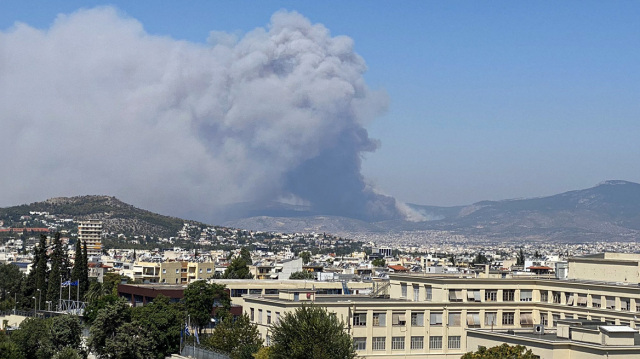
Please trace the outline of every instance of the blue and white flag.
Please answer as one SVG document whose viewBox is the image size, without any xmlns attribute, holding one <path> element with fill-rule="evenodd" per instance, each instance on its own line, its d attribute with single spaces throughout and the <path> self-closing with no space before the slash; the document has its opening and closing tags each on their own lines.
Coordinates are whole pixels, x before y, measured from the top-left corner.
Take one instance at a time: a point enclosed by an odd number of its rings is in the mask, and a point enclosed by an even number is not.
<svg viewBox="0 0 640 359">
<path fill-rule="evenodd" d="M 68 281 L 63 282 L 61 285 L 62 287 L 73 286 L 78 286 L 78 280 L 72 282 L 68 280 Z"/>
<path fill-rule="evenodd" d="M 185 326 L 184 331 L 186 336 L 190 336 L 189 328 L 188 327 L 187 323 L 185 323 Z"/>
</svg>

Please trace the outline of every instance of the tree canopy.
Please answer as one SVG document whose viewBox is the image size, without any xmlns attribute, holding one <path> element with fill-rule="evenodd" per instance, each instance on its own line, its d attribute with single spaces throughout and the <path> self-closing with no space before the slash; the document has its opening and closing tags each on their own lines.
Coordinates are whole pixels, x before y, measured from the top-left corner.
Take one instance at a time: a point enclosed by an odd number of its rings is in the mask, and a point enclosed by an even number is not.
<svg viewBox="0 0 640 359">
<path fill-rule="evenodd" d="M 230 296 L 225 290 L 225 285 L 210 284 L 203 280 L 199 280 L 189 284 L 184 292 L 184 301 L 187 312 L 190 316 L 192 322 L 199 328 L 205 327 L 209 324 L 214 305 L 219 306 L 227 310 L 230 309 Z"/>
<path fill-rule="evenodd" d="M 261 339 L 256 325 L 252 324 L 248 316 L 245 314 L 235 319 L 230 315 L 223 318 L 221 322 L 216 327 L 212 334 L 202 341 L 203 346 L 219 350 L 230 354 L 231 359 L 254 359 L 253 354 L 258 352 L 262 346 L 263 341 Z"/>
<path fill-rule="evenodd" d="M 513 359 L 539 359 L 539 356 L 535 355 L 532 351 L 524 346 L 520 345 L 511 346 L 505 343 L 501 345 L 489 348 L 481 346 L 476 352 L 469 352 L 463 355 L 460 359 L 502 359 L 506 358 Z"/>
<path fill-rule="evenodd" d="M 290 275 L 289 279 L 300 280 L 311 280 L 315 279 L 315 277 L 314 273 L 305 271 L 297 271 L 299 272 L 295 272 Z"/>
<path fill-rule="evenodd" d="M 351 337 L 343 330 L 344 324 L 339 321 L 335 315 L 330 314 L 323 308 L 304 305 L 293 312 L 287 312 L 280 321 L 272 326 L 271 346 L 270 355 L 272 359 L 350 359 L 356 356 Z"/>
</svg>

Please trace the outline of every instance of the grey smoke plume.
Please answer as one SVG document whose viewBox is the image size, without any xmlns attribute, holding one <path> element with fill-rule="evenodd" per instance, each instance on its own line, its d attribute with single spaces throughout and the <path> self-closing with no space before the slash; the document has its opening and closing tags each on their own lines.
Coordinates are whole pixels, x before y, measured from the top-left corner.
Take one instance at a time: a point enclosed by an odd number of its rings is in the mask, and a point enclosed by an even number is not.
<svg viewBox="0 0 640 359">
<path fill-rule="evenodd" d="M 148 35 L 138 21 L 123 16 L 111 7 L 104 7 L 59 16 L 49 30 L 39 30 L 22 23 L 0 33 L 0 151 L 3 163 L 0 175 L 0 196 L 4 205 L 28 202 L 55 196 L 87 194 L 110 194 L 139 206 L 170 214 L 211 221 L 226 204 L 249 201 L 285 200 L 308 204 L 314 211 L 371 220 L 397 218 L 400 212 L 393 198 L 375 193 L 366 183 L 360 172 L 362 153 L 376 150 L 377 143 L 369 138 L 364 125 L 386 109 L 386 95 L 369 90 L 362 77 L 366 68 L 363 59 L 354 52 L 351 38 L 340 36 L 332 37 L 324 25 L 314 24 L 296 12 L 277 12 L 267 28 L 259 28 L 238 39 L 227 33 L 212 32 L 207 45 Z"/>
</svg>

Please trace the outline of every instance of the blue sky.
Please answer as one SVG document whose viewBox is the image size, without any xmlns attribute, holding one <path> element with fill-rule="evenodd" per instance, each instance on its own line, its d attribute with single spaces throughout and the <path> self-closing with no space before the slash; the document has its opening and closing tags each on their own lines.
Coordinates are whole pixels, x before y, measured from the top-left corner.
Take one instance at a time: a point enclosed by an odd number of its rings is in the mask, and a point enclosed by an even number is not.
<svg viewBox="0 0 640 359">
<path fill-rule="evenodd" d="M 334 35 L 345 35 L 354 39 L 356 52 L 364 58 L 368 67 L 365 78 L 371 88 L 385 91 L 389 99 L 387 112 L 367 125 L 370 136 L 380 140 L 381 146 L 375 153 L 366 153 L 362 174 L 383 192 L 406 202 L 437 205 L 460 205 L 482 200 L 540 196 L 592 186 L 603 180 L 618 179 L 640 182 L 640 1 L 547 1 L 525 2 L 503 1 L 349 1 L 310 1 L 304 2 L 262 1 L 125 1 L 119 2 L 71 1 L 13 1 L 0 4 L 0 29 L 4 31 L 20 21 L 41 29 L 49 28 L 57 14 L 102 5 L 114 5 L 124 14 L 141 22 L 148 33 L 186 41 L 204 43 L 212 30 L 242 34 L 267 24 L 272 14 L 280 9 L 295 10 L 315 23 L 323 23 Z"/>
</svg>

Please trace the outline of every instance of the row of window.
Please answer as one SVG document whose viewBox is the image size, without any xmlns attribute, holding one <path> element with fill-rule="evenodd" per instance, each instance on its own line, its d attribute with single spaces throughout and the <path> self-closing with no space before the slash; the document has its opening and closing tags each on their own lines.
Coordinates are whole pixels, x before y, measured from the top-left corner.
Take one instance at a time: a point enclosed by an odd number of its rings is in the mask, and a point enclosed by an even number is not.
<svg viewBox="0 0 640 359">
<path fill-rule="evenodd" d="M 462 322 L 462 312 L 449 312 L 447 326 L 461 326 Z M 480 313 L 468 313 L 466 316 L 466 322 L 468 327 L 479 327 L 481 324 L 480 317 Z M 434 326 L 439 326 L 443 324 L 443 312 L 431 312 L 429 316 L 429 325 Z M 392 326 L 406 326 L 406 317 L 404 313 L 392 313 Z M 367 326 L 367 313 L 356 313 L 353 317 L 353 326 Z M 411 326 L 418 327 L 424 326 L 424 313 L 411 313 Z M 386 326 L 386 313 L 373 313 L 373 317 L 372 326 Z M 502 325 L 515 325 L 515 312 L 503 312 L 501 322 Z M 488 326 L 498 325 L 497 318 L 497 312 L 485 312 L 485 325 Z M 533 326 L 533 320 L 532 313 L 520 313 L 520 324 L 523 326 Z"/>
<path fill-rule="evenodd" d="M 387 337 L 372 337 L 372 351 L 382 351 L 386 350 Z M 424 336 L 410 336 L 410 350 L 420 350 L 424 349 Z M 405 350 L 405 336 L 391 337 L 391 350 Z M 429 349 L 434 350 L 443 349 L 443 336 L 429 336 Z M 354 337 L 353 340 L 355 350 L 362 351 L 367 349 L 367 337 Z M 461 336 L 449 336 L 447 339 L 448 349 L 460 349 L 461 345 Z"/>
<path fill-rule="evenodd" d="M 258 309 L 257 322 L 259 324 L 263 324 L 263 310 L 262 309 Z M 264 324 L 272 324 L 272 312 L 268 310 L 266 312 L 266 321 Z M 255 310 L 254 308 L 250 308 L 250 319 L 253 323 L 255 320 Z M 275 312 L 275 322 L 278 322 L 280 319 L 280 312 Z"/>
<path fill-rule="evenodd" d="M 175 273 L 177 274 L 182 273 L 187 273 L 187 268 L 178 268 L 180 269 L 175 269 Z M 212 273 L 212 268 L 207 268 L 206 271 L 206 273 Z M 167 272 L 166 268 L 163 268 L 162 271 L 163 274 L 166 274 Z M 203 269 L 201 267 L 199 270 L 199 273 L 203 273 Z M 193 273 L 195 272 L 190 272 Z"/>
</svg>

